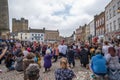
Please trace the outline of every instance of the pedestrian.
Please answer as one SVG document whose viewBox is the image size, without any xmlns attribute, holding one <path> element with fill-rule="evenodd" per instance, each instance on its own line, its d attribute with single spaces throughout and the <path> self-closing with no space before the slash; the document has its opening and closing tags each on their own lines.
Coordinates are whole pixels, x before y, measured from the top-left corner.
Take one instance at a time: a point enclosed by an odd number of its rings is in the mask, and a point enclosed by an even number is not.
<svg viewBox="0 0 120 80">
<path fill-rule="evenodd" d="M 92 45 L 90 48 L 90 57 L 91 59 L 94 55 L 95 57 L 95 49 Z"/>
<path fill-rule="evenodd" d="M 59 51 L 59 55 L 61 57 L 59 58 L 66 57 L 67 47 L 68 46 L 64 44 L 64 39 L 58 47 Z"/>
<path fill-rule="evenodd" d="M 29 53 L 27 49 L 27 47 L 25 47 L 23 51 L 24 58 L 26 58 L 26 57 Z"/>
<path fill-rule="evenodd" d="M 1 47 L 1 49 L 0 60 L 2 59 L 5 54 L 7 50 L 7 48 L 6 46 L 4 50 L 3 51 Z"/>
<path fill-rule="evenodd" d="M 24 56 L 22 52 L 20 53 L 19 54 L 17 58 L 16 57 L 15 66 L 15 70 L 19 71 L 23 71 L 23 56 Z"/>
<path fill-rule="evenodd" d="M 42 56 L 44 56 L 47 49 L 47 47 L 48 46 L 44 45 L 42 47 Z"/>
<path fill-rule="evenodd" d="M 108 71 L 108 76 L 109 80 L 120 80 L 120 66 L 118 56 L 116 54 L 115 48 L 113 47 L 109 47 L 108 49 L 108 53 L 105 57 L 107 61 Z"/>
<path fill-rule="evenodd" d="M 103 47 L 102 48 L 102 52 L 104 55 L 105 57 L 108 53 L 108 48 L 110 47 L 107 40 L 106 42 L 105 40 Z"/>
<path fill-rule="evenodd" d="M 72 80 L 75 76 L 74 72 L 70 69 L 68 68 L 68 64 L 67 59 L 63 58 L 60 60 L 60 68 L 57 69 L 54 74 L 55 74 L 55 80 Z"/>
<path fill-rule="evenodd" d="M 10 53 L 8 53 L 6 58 L 5 61 L 5 65 L 9 72 L 10 71 L 16 69 L 14 68 L 14 64 L 15 60 L 13 59 L 13 55 Z"/>
<path fill-rule="evenodd" d="M 81 46 L 80 57 L 81 66 L 86 67 L 87 67 L 87 66 L 89 63 L 89 52 L 83 47 L 85 46 Z"/>
<path fill-rule="evenodd" d="M 69 65 L 70 69 L 71 67 L 71 63 L 74 68 L 75 66 L 75 51 L 73 50 L 73 46 L 71 44 L 69 47 L 68 45 L 67 57 Z"/>
<path fill-rule="evenodd" d="M 119 59 L 119 64 L 120 62 L 120 44 L 118 44 L 120 43 L 116 44 L 115 48 L 116 52 L 116 56 L 117 55 Z"/>
<path fill-rule="evenodd" d="M 58 44 L 54 44 L 54 47 L 52 52 L 53 52 L 54 57 L 54 61 L 52 62 L 56 62 L 58 59 L 59 53 Z"/>
<path fill-rule="evenodd" d="M 34 59 L 34 54 L 33 53 L 29 53 L 29 55 L 28 53 L 26 57 L 23 61 L 23 65 L 24 75 L 24 80 L 27 80 L 28 78 L 28 76 L 26 74 L 26 68 L 30 65 L 28 64 L 35 63 L 33 57 Z"/>
<path fill-rule="evenodd" d="M 95 53 L 95 56 L 92 57 L 90 64 L 90 68 L 93 73 L 94 76 L 95 74 L 95 76 L 98 80 L 102 77 L 105 79 L 103 80 L 108 80 L 107 71 L 107 64 L 106 66 L 107 62 L 106 60 L 99 49 L 97 49 Z"/>
<path fill-rule="evenodd" d="M 41 69 L 41 57 L 39 52 L 35 52 L 35 55 L 34 60 L 39 66 Z"/>
<path fill-rule="evenodd" d="M 48 50 L 46 50 L 46 55 L 44 57 L 44 66 L 45 70 L 44 73 L 48 71 L 50 71 L 50 69 L 52 65 L 52 60 L 51 62 L 52 56 L 51 52 L 48 48 Z"/>
<path fill-rule="evenodd" d="M 40 70 L 39 69 L 39 65 L 34 63 L 32 63 L 27 67 L 26 72 L 27 77 L 28 75 L 28 80 L 42 80 L 38 78 L 41 76 L 39 74 Z"/>
</svg>

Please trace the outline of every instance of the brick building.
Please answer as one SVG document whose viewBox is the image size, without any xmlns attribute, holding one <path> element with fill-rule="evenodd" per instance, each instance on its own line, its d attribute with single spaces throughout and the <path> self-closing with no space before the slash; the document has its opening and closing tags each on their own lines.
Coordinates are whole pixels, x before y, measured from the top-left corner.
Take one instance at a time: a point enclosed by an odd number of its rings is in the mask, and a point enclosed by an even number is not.
<svg viewBox="0 0 120 80">
<path fill-rule="evenodd" d="M 105 30 L 106 32 L 105 27 L 105 12 L 101 12 L 99 15 L 94 16 L 95 28 L 96 32 L 95 30 L 96 34 L 96 36 L 100 37 L 98 38 L 103 38 L 105 34 Z"/>
<path fill-rule="evenodd" d="M 18 20 L 14 18 L 12 20 L 12 32 L 18 32 L 26 30 L 28 30 L 28 20 L 27 20 L 23 18 L 20 19 L 22 20 Z"/>
</svg>

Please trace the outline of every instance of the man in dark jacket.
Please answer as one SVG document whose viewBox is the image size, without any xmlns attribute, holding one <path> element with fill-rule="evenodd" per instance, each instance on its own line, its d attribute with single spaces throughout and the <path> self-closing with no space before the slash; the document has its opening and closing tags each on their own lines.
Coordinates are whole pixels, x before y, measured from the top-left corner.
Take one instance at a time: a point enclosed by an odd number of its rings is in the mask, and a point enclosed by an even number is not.
<svg viewBox="0 0 120 80">
<path fill-rule="evenodd" d="M 89 54 L 88 50 L 85 49 L 84 46 L 81 46 L 80 57 L 80 61 L 82 66 L 86 67 L 87 64 L 89 64 L 89 56 L 88 58 Z"/>
<path fill-rule="evenodd" d="M 74 60 L 75 56 L 75 51 L 73 50 L 73 46 L 71 45 L 72 46 L 68 46 L 67 57 L 70 68 L 72 63 L 73 67 L 75 67 L 75 58 Z"/>
</svg>

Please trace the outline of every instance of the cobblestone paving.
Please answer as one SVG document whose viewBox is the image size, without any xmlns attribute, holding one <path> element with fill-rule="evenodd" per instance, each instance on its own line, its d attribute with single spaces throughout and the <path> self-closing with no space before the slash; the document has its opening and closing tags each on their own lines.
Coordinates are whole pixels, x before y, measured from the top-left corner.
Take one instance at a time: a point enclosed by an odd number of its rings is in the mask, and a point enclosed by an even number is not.
<svg viewBox="0 0 120 80">
<path fill-rule="evenodd" d="M 4 70 L 3 71 L 3 73 L 0 73 L 0 80 L 23 80 L 23 73 L 21 72 L 13 71 L 7 72 L 7 70 L 4 65 L 0 65 L 0 69 Z M 75 73 L 77 77 L 73 79 L 76 80 L 92 80 L 90 78 L 90 74 L 91 74 L 89 70 L 87 70 L 84 68 L 80 67 L 80 65 L 79 60 L 76 60 L 76 65 L 74 69 L 73 67 L 73 70 Z M 57 62 L 52 64 L 51 71 L 46 73 L 43 73 L 44 69 L 43 67 L 40 69 L 40 76 L 42 79 L 43 80 L 55 80 L 54 77 L 54 72 L 59 66 L 59 61 Z M 43 65 L 43 61 L 42 64 Z"/>
</svg>

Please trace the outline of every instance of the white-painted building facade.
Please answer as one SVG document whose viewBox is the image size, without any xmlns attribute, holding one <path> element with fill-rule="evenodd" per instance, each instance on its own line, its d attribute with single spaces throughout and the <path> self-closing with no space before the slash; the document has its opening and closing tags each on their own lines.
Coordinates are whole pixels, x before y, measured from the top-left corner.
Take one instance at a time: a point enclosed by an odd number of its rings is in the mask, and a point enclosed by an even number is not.
<svg viewBox="0 0 120 80">
<path fill-rule="evenodd" d="M 18 32 L 18 36 L 17 34 L 16 39 L 18 39 L 24 41 L 29 41 L 34 42 L 32 41 L 44 42 L 45 38 L 45 31 L 42 29 L 29 29 L 31 30 L 21 31 L 23 32 Z"/>
<path fill-rule="evenodd" d="M 95 35 L 95 27 L 94 20 L 92 20 L 88 25 L 90 28 L 89 27 L 90 31 L 90 36 L 91 34 L 93 38 Z"/>
<path fill-rule="evenodd" d="M 120 0 L 112 0 L 105 8 L 105 19 L 106 25 L 105 23 L 106 29 L 106 34 L 107 38 L 117 37 L 120 36 L 120 12 L 118 12 L 120 9 Z"/>
</svg>

